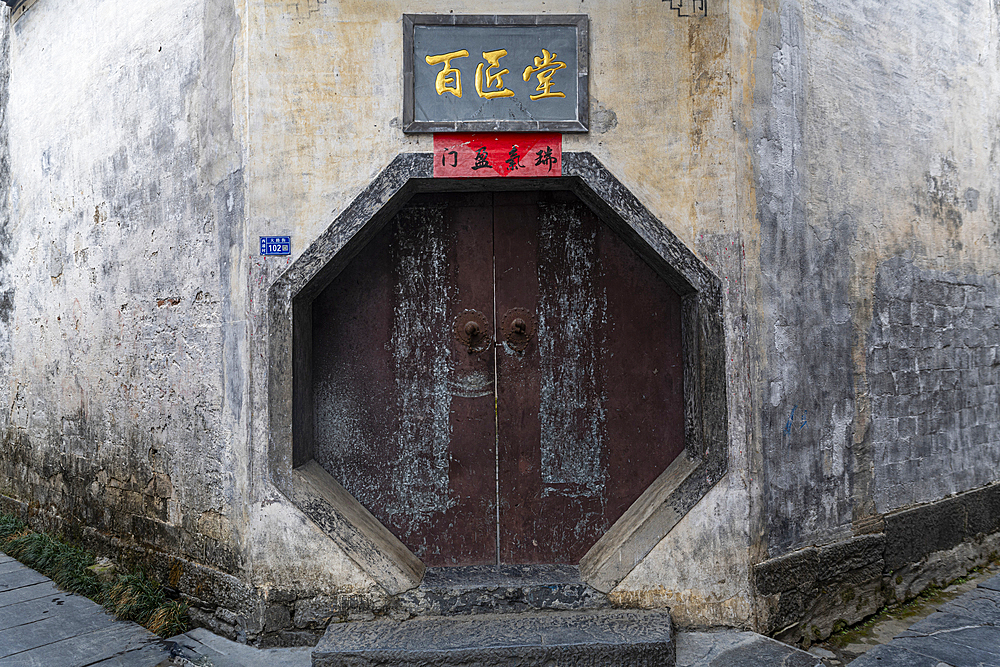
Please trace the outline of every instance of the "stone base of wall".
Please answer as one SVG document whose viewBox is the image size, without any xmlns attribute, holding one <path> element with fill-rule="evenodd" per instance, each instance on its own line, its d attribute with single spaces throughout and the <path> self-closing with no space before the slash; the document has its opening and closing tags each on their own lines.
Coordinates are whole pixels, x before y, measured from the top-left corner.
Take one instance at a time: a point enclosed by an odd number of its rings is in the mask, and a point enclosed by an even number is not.
<svg viewBox="0 0 1000 667">
<path fill-rule="evenodd" d="M 137 545 L 87 527 L 77 525 L 53 513 L 41 511 L 31 505 L 0 494 L 0 512 L 16 515 L 34 529 L 64 536 L 95 553 L 129 565 L 142 568 L 166 587 L 168 594 L 177 596 L 189 604 L 191 617 L 195 624 L 209 629 L 231 639 L 246 642 L 256 638 L 262 631 L 261 596 L 252 588 L 233 575 L 165 553 Z"/>
<path fill-rule="evenodd" d="M 758 630 L 782 640 L 807 645 L 870 616 L 887 603 L 908 601 L 932 585 L 943 585 L 996 558 L 1000 552 L 1000 483 L 933 503 L 891 513 L 873 525 L 881 532 L 857 536 L 839 543 L 802 549 L 756 565 L 753 578 L 759 603 Z M 67 536 L 100 555 L 143 567 L 189 605 L 193 623 L 231 639 L 264 647 L 314 645 L 331 622 L 362 620 L 399 613 L 393 599 L 374 600 L 355 593 L 331 594 L 327 592 L 258 588 L 229 573 L 69 522 L 58 515 L 41 511 L 15 499 L 0 494 L 0 512 L 19 516 L 33 528 Z"/>
<path fill-rule="evenodd" d="M 944 585 L 977 567 L 997 559 L 1000 552 L 1000 483 L 943 500 L 881 516 L 882 532 L 859 536 L 835 544 L 806 548 L 758 564 L 754 569 L 754 583 L 760 602 L 759 630 L 784 641 L 806 645 L 824 639 L 837 630 L 864 620 L 886 604 L 910 600 L 931 586 Z"/>
<path fill-rule="evenodd" d="M 387 612 L 385 601 L 374 601 L 356 594 L 321 594 L 315 591 L 263 589 L 252 586 L 234 575 L 75 524 L 55 514 L 40 511 L 28 504 L 0 494 L 0 512 L 18 516 L 34 529 L 65 536 L 96 554 L 143 569 L 163 584 L 169 593 L 190 605 L 189 613 L 193 625 L 206 628 L 229 639 L 262 647 L 315 645 L 331 622 L 367 619 Z"/>
</svg>

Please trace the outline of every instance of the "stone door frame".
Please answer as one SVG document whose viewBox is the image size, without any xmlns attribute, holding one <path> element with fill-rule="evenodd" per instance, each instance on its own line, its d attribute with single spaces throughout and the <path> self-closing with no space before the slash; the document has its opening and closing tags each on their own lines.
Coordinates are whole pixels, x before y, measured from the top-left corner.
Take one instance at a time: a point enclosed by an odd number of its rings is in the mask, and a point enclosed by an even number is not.
<svg viewBox="0 0 1000 667">
<path fill-rule="evenodd" d="M 269 421 L 268 463 L 272 482 L 391 596 L 419 585 L 425 566 L 313 459 L 312 409 L 301 399 L 310 380 L 312 301 L 416 192 L 518 189 L 559 189 L 572 191 L 644 258 L 682 298 L 683 314 L 685 449 L 580 561 L 581 576 L 588 584 L 605 593 L 614 588 L 728 470 L 728 419 L 721 281 L 589 152 L 565 152 L 561 177 L 540 179 L 434 179 L 432 153 L 400 153 L 271 286 L 268 292 L 269 356 L 268 391 Z"/>
</svg>

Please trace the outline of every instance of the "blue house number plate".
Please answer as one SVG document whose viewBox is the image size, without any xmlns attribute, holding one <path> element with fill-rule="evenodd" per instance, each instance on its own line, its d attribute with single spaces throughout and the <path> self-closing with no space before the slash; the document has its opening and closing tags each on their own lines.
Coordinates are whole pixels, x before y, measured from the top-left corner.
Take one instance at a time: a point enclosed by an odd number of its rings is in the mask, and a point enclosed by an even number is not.
<svg viewBox="0 0 1000 667">
<path fill-rule="evenodd" d="M 276 255 L 290 255 L 291 236 L 260 236 L 260 254 L 265 256 Z"/>
</svg>

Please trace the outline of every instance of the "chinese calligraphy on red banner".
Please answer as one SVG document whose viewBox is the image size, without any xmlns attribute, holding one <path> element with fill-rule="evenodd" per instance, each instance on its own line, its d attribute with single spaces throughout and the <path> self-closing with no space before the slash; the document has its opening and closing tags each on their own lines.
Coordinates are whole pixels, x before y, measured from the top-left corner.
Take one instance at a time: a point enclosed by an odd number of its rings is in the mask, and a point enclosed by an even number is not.
<svg viewBox="0 0 1000 667">
<path fill-rule="evenodd" d="M 535 177 L 562 176 L 562 135 L 555 133 L 512 133 L 498 134 L 476 133 L 434 134 L 434 178 Z"/>
</svg>

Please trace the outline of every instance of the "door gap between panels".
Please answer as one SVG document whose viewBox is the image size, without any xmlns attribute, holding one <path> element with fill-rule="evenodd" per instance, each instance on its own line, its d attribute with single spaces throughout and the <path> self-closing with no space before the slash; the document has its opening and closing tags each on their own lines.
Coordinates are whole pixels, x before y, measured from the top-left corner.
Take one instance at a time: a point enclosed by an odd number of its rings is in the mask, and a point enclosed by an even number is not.
<svg viewBox="0 0 1000 667">
<path fill-rule="evenodd" d="M 496 548 L 495 563 L 499 568 L 501 549 L 499 456 L 499 415 L 498 368 L 499 340 L 500 332 L 498 323 L 497 296 L 495 216 L 496 218 L 495 195 L 491 195 L 491 210 L 491 249 L 493 281 L 492 279 L 494 340 L 493 350 L 494 372 L 494 440 L 495 506 L 495 544 Z"/>
</svg>

